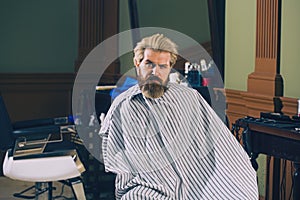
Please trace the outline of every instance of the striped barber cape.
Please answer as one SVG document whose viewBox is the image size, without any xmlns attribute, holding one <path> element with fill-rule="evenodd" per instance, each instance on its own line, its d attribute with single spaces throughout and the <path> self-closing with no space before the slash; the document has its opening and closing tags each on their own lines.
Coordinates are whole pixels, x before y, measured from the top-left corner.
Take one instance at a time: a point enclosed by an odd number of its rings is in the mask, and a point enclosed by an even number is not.
<svg viewBox="0 0 300 200">
<path fill-rule="evenodd" d="M 105 170 L 117 174 L 115 183 L 116 199 L 152 199 L 197 200 L 203 199 L 208 200 L 220 199 L 229 200 L 258 200 L 258 194 L 256 174 L 245 151 L 222 121 L 196 90 L 174 83 L 168 83 L 168 89 L 162 97 L 155 99 L 144 98 L 137 84 L 118 96 L 113 102 L 101 126 L 100 134 L 103 138 L 102 146 Z"/>
</svg>

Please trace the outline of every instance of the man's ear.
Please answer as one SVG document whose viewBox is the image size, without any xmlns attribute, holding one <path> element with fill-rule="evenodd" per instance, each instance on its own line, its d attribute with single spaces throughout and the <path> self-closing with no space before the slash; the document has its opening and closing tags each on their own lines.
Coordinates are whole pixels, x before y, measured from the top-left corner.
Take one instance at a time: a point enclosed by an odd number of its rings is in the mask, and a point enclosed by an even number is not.
<svg viewBox="0 0 300 200">
<path fill-rule="evenodd" d="M 140 63 L 136 58 L 133 58 L 133 60 L 135 67 L 139 67 Z"/>
</svg>

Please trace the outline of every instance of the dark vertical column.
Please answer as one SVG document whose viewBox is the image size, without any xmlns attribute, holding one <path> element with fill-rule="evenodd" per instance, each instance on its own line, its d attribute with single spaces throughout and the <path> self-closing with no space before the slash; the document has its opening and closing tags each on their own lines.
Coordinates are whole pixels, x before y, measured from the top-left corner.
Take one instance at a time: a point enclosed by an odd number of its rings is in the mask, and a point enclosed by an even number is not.
<svg viewBox="0 0 300 200">
<path fill-rule="evenodd" d="M 273 177 L 272 190 L 272 199 L 275 200 L 279 200 L 280 198 L 280 167 L 281 169 L 280 163 L 280 159 L 278 158 L 274 158 L 273 169 L 273 174 L 272 172 Z"/>
<path fill-rule="evenodd" d="M 224 53 L 225 49 L 224 48 L 225 28 L 225 0 L 208 0 L 209 19 L 210 25 L 210 30 L 213 59 L 216 64 L 223 79 L 224 81 Z"/>
<path fill-rule="evenodd" d="M 295 171 L 293 175 L 294 180 L 292 181 L 294 181 L 293 190 L 293 200 L 295 200 L 300 199 L 300 163 L 298 162 L 294 162 L 294 165 L 293 163 L 295 170 Z"/>
<path fill-rule="evenodd" d="M 129 5 L 130 21 L 131 29 L 134 29 L 139 28 L 139 20 L 137 4 L 136 0 L 129 0 Z M 134 31 L 132 34 L 132 38 L 133 46 L 136 46 L 136 43 L 140 40 L 140 36 L 139 31 Z"/>
</svg>

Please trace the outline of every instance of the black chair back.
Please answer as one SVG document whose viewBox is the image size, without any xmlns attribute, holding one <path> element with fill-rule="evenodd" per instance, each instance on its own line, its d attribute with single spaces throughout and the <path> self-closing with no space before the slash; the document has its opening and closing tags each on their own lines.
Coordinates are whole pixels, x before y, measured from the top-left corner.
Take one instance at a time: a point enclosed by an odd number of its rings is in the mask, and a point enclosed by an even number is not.
<svg viewBox="0 0 300 200">
<path fill-rule="evenodd" d="M 8 149 L 12 147 L 13 147 L 14 141 L 14 139 L 12 133 L 13 130 L 11 121 L 5 105 L 5 103 L 2 96 L 0 94 L 0 150 L 6 151 Z"/>
</svg>

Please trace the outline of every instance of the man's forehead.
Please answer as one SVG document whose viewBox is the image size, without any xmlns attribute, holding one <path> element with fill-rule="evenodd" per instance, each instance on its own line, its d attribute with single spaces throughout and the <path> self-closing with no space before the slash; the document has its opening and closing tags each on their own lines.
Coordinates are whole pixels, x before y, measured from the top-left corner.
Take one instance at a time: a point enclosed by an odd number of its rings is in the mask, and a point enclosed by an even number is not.
<svg viewBox="0 0 300 200">
<path fill-rule="evenodd" d="M 166 49 L 155 49 L 150 47 L 146 47 L 148 48 L 145 48 L 144 52 L 150 52 L 165 53 L 171 53 Z"/>
<path fill-rule="evenodd" d="M 171 57 L 171 53 L 167 51 L 160 50 L 156 50 L 148 48 L 149 49 L 145 49 L 144 53 L 144 57 L 156 57 L 169 58 Z"/>
</svg>

